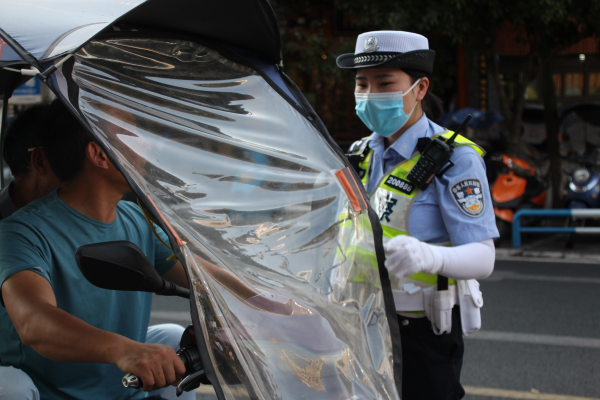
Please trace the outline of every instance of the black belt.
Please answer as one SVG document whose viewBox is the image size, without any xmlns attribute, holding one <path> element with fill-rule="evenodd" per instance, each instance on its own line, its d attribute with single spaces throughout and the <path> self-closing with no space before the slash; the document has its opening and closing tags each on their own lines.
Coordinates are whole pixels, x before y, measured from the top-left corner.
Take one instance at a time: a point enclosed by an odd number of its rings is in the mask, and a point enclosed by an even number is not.
<svg viewBox="0 0 600 400">
<path fill-rule="evenodd" d="M 446 277 L 438 274 L 437 285 L 437 291 L 449 290 L 448 289 L 449 283 L 449 279 Z"/>
</svg>

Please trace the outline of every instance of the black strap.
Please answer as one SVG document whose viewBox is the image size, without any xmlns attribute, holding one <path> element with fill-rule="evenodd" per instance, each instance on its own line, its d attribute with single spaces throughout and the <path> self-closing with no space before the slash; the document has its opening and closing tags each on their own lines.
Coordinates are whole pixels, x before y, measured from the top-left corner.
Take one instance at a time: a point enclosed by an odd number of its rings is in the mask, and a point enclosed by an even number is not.
<svg viewBox="0 0 600 400">
<path fill-rule="evenodd" d="M 368 142 L 370 138 L 367 137 L 353 143 L 350 147 L 348 153 L 346 157 L 354 170 L 355 170 L 361 179 L 365 176 L 366 171 L 359 166 L 364 160 L 366 158 L 366 154 L 368 154 L 369 147 Z M 365 145 L 361 152 L 360 150 L 366 142 L 366 147 Z"/>
<path fill-rule="evenodd" d="M 437 285 L 437 291 L 439 291 L 448 290 L 449 282 L 448 278 L 444 276 L 438 274 Z"/>
<path fill-rule="evenodd" d="M 360 165 L 363 161 L 364 160 L 364 156 L 357 154 L 347 154 L 346 156 L 350 164 L 354 170 L 358 173 L 360 178 L 362 178 L 361 173 L 360 175 L 361 170 Z"/>
</svg>

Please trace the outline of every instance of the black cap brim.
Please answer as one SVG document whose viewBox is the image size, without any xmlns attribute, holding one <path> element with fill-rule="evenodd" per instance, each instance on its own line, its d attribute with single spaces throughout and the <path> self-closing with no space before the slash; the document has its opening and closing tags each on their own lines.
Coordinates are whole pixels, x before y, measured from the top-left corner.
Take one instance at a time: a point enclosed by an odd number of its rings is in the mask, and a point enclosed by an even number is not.
<svg viewBox="0 0 600 400">
<path fill-rule="evenodd" d="M 435 50 L 423 49 L 404 53 L 378 53 L 346 54 L 339 56 L 336 61 L 338 67 L 342 69 L 383 68 L 395 68 L 421 71 L 429 74 L 433 74 L 433 66 L 436 53 Z M 355 64 L 356 59 L 362 60 Z"/>
</svg>

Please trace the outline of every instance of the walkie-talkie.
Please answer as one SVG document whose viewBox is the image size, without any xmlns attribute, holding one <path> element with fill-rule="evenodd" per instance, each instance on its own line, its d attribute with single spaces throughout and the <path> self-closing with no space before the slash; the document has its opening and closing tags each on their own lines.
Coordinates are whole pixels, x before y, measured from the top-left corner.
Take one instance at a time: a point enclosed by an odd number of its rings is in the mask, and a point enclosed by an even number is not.
<svg viewBox="0 0 600 400">
<path fill-rule="evenodd" d="M 421 190 L 425 190 L 436 175 L 441 175 L 454 165 L 450 160 L 454 150 L 454 142 L 459 133 L 463 130 L 471 118 L 469 114 L 455 132 L 452 137 L 446 140 L 442 137 L 437 137 L 431 141 L 421 153 L 421 157 L 408 174 L 407 179 Z M 446 168 L 442 169 L 448 162 L 449 164 Z"/>
</svg>

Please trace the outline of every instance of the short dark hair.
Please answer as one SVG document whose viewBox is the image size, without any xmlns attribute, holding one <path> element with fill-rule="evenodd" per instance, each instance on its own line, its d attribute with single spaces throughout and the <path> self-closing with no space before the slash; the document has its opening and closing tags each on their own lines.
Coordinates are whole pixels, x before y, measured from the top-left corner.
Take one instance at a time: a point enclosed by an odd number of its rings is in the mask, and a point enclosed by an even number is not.
<svg viewBox="0 0 600 400">
<path fill-rule="evenodd" d="M 56 100 L 50 106 L 47 127 L 42 138 L 42 145 L 51 168 L 59 180 L 63 182 L 67 182 L 71 181 L 79 175 L 83 168 L 86 155 L 85 151 L 87 144 L 94 141 L 93 137 L 89 134 L 87 130 L 78 120 L 65 105 Z"/>
<path fill-rule="evenodd" d="M 5 138 L 2 151 L 4 159 L 10 168 L 11 172 L 14 177 L 21 176 L 28 173 L 31 169 L 31 153 L 29 149 L 42 146 L 41 141 L 41 137 L 45 129 L 49 106 L 46 104 L 39 103 L 30 107 L 20 114 L 14 122 L 8 127 Z"/>
</svg>

